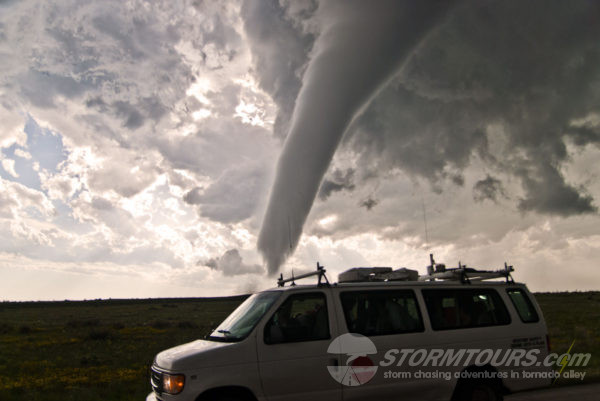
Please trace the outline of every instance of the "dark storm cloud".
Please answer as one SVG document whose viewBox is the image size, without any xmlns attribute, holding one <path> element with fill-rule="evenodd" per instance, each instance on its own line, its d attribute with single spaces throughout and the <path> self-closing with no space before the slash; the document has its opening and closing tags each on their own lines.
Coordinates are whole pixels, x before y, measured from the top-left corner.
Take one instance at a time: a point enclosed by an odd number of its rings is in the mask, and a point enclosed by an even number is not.
<svg viewBox="0 0 600 401">
<path fill-rule="evenodd" d="M 314 35 L 302 31 L 301 21 L 312 16 L 317 7 L 315 1 L 291 3 L 280 2 L 276 0 L 247 0 L 243 2 L 242 15 L 246 32 L 249 38 L 257 77 L 261 88 L 271 95 L 279 107 L 274 127 L 275 134 L 283 138 L 287 133 L 296 98 L 302 84 L 301 77 L 303 67 L 307 61 L 307 55 L 314 43 Z M 289 8 L 295 5 L 302 4 L 301 10 L 292 15 Z"/>
<path fill-rule="evenodd" d="M 184 201 L 189 204 L 198 205 L 201 216 L 223 223 L 234 223 L 249 218 L 254 212 L 264 192 L 265 170 L 263 165 L 247 165 L 226 170 L 221 177 L 204 190 L 196 187 L 184 195 Z"/>
<path fill-rule="evenodd" d="M 444 99 L 429 99 L 419 95 L 397 83 L 393 83 L 378 96 L 353 128 L 347 140 L 349 144 L 360 156 L 359 166 L 368 166 L 370 176 L 378 176 L 379 172 L 398 167 L 411 175 L 425 177 L 433 181 L 456 177 L 451 172 L 462 169 L 468 165 L 474 149 L 487 149 L 487 137 L 470 113 L 461 112 L 471 101 L 458 102 L 450 108 Z"/>
<path fill-rule="evenodd" d="M 352 191 L 355 187 L 353 182 L 354 176 L 354 170 L 349 168 L 344 171 L 337 169 L 334 170 L 330 177 L 324 179 L 322 183 L 318 194 L 318 198 L 323 201 L 327 199 L 332 193 L 341 191 L 345 190 Z"/>
<path fill-rule="evenodd" d="M 585 189 L 581 188 L 576 188 L 566 183 L 563 176 L 554 166 L 541 164 L 541 166 L 534 168 L 535 172 L 522 171 L 521 177 L 525 191 L 526 197 L 520 200 L 518 204 L 519 209 L 523 211 L 536 211 L 542 213 L 565 216 L 587 213 L 593 213 L 597 212 L 597 208 L 594 204 L 591 196 L 585 193 Z"/>
<path fill-rule="evenodd" d="M 155 98 L 142 98 L 134 105 L 127 101 L 116 101 L 108 104 L 100 97 L 94 97 L 87 100 L 85 104 L 88 108 L 92 108 L 100 112 L 109 114 L 118 118 L 122 122 L 122 126 L 131 130 L 134 130 L 144 125 L 147 119 L 157 122 L 167 113 L 167 107 L 161 103 L 159 99 Z"/>
<path fill-rule="evenodd" d="M 585 146 L 589 144 L 600 144 L 600 127 L 581 126 L 579 127 L 570 127 L 566 133 L 567 136 L 573 140 L 576 145 L 581 146 Z"/>
<path fill-rule="evenodd" d="M 201 195 L 202 187 L 196 187 L 186 193 L 183 198 L 184 202 L 191 205 L 196 205 L 201 203 L 202 199 Z"/>
<path fill-rule="evenodd" d="M 499 197 L 507 198 L 504 188 L 500 180 L 489 175 L 484 179 L 477 181 L 473 187 L 473 199 L 478 202 L 481 202 L 485 200 L 490 200 L 497 203 Z"/>
<path fill-rule="evenodd" d="M 75 98 L 82 95 L 88 88 L 83 84 L 68 76 L 63 76 L 44 71 L 29 70 L 25 75 L 21 77 L 23 83 L 21 87 L 21 94 L 33 104 L 42 108 L 50 108 L 55 106 L 54 100 L 56 96 L 61 95 L 70 98 Z"/>
<path fill-rule="evenodd" d="M 365 200 L 360 202 L 359 206 L 364 207 L 368 210 L 370 210 L 374 208 L 379 202 L 379 201 L 373 198 L 370 197 Z"/>
<path fill-rule="evenodd" d="M 147 58 L 153 57 L 153 53 L 157 46 L 161 46 L 162 43 L 174 41 L 178 39 L 178 35 L 175 30 L 160 30 L 151 24 L 155 21 L 135 18 L 129 21 L 128 16 L 113 12 L 112 13 L 109 6 L 104 14 L 97 16 L 92 19 L 92 24 L 96 30 L 113 39 L 119 46 L 115 46 L 123 57 L 140 62 Z"/>
<path fill-rule="evenodd" d="M 460 184 L 460 174 L 476 156 L 492 169 L 515 176 L 520 180 L 525 196 L 517 206 L 522 210 L 567 216 L 595 211 L 592 198 L 580 188 L 567 183 L 559 167 L 570 160 L 564 138 L 570 138 L 577 146 L 598 145 L 598 126 L 581 124 L 575 127 L 572 123 L 600 109 L 600 49 L 598 45 L 600 8 L 598 3 L 583 1 L 568 2 L 548 1 L 531 2 L 525 7 L 521 1 L 483 3 L 467 2 L 454 13 L 412 56 L 392 84 L 379 95 L 352 128 L 345 145 L 360 155 L 359 166 L 367 166 L 373 174 L 395 168 L 427 179 L 435 186 L 438 181 L 448 179 Z"/>
<path fill-rule="evenodd" d="M 0 6 L 8 6 L 12 3 L 16 2 L 16 0 L 0 0 Z"/>
<path fill-rule="evenodd" d="M 136 129 L 143 125 L 144 122 L 144 118 L 140 112 L 134 107 L 130 103 L 126 102 L 119 101 L 114 103 L 114 108 L 117 116 L 119 116 L 123 121 L 123 126 L 130 129 Z"/>
</svg>

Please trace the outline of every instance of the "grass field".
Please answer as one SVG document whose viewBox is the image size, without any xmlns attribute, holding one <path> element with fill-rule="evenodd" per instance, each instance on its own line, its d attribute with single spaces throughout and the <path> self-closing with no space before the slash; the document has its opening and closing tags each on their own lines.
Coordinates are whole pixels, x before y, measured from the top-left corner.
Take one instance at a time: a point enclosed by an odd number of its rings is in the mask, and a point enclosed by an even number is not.
<svg viewBox="0 0 600 401">
<path fill-rule="evenodd" d="M 230 313 L 245 297 L 203 299 L 107 300 L 103 301 L 59 302 L 0 303 L 0 400 L 55 401 L 126 401 L 143 400 L 149 391 L 148 368 L 155 354 L 164 349 L 202 337 Z M 553 351 L 561 354 L 575 341 L 572 352 L 593 353 L 590 365 L 582 370 L 588 373 L 584 382 L 600 381 L 600 340 L 600 292 L 581 293 L 552 293 L 536 294 L 548 324 Z M 568 384 L 570 381 L 560 379 L 559 384 Z"/>
<path fill-rule="evenodd" d="M 560 355 L 568 350 L 572 343 L 571 353 L 591 353 L 592 357 L 588 366 L 584 369 L 575 369 L 586 373 L 584 382 L 600 382 L 600 292 L 572 292 L 570 293 L 538 293 L 534 295 L 543 311 L 548 328 L 552 350 Z M 568 384 L 579 383 L 579 381 L 561 379 L 558 384 Z"/>
<path fill-rule="evenodd" d="M 206 299 L 112 300 L 102 301 L 20 303 L 0 303 L 0 393 L 0 400 L 97 401 L 144 400 L 149 391 L 148 368 L 155 354 L 164 349 L 202 337 L 224 319 L 245 297 Z"/>
</svg>

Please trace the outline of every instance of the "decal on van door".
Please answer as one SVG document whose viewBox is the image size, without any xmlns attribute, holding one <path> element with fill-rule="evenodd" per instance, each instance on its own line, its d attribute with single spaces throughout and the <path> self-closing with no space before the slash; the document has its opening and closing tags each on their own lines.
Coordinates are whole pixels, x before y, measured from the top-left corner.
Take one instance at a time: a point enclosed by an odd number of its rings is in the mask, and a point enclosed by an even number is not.
<svg viewBox="0 0 600 401">
<path fill-rule="evenodd" d="M 337 355 L 341 354 L 347 357 L 343 365 L 332 366 L 328 366 L 328 371 L 335 380 L 346 386 L 358 386 L 369 382 L 376 374 L 378 367 L 369 356 L 377 353 L 377 350 L 373 342 L 368 338 L 362 335 L 353 333 L 346 333 L 334 339 L 328 349 L 328 353 Z"/>
</svg>

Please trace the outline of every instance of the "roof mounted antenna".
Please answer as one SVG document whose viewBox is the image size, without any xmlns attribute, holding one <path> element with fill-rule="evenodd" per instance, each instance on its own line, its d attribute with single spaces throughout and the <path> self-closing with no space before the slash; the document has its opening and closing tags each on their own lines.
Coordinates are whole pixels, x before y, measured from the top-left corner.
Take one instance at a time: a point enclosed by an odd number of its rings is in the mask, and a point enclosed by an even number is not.
<svg viewBox="0 0 600 401">
<path fill-rule="evenodd" d="M 435 261 L 432 253 L 430 253 L 430 264 L 427 268 L 427 276 L 432 277 L 436 274 L 439 273 L 443 273 L 447 270 L 445 264 L 439 263 L 438 265 Z M 430 278 L 430 282 L 434 280 L 434 278 Z M 459 264 L 460 266 L 460 261 Z"/>
<path fill-rule="evenodd" d="M 426 215 L 426 211 L 424 199 L 423 194 L 422 196 L 422 200 L 423 218 L 424 222 L 425 234 L 426 245 L 429 245 L 428 232 L 427 220 Z"/>
<path fill-rule="evenodd" d="M 506 261 L 504 264 L 504 273 L 506 278 L 506 282 L 509 283 L 514 284 L 514 280 L 511 273 L 514 272 L 514 269 L 512 265 L 508 266 Z"/>
<path fill-rule="evenodd" d="M 330 284 L 325 274 L 326 270 L 325 271 L 324 266 L 321 266 L 318 261 L 317 263 L 318 281 L 318 285 L 320 286 L 324 284 L 321 282 L 322 278 L 324 278 L 326 283 L 326 286 L 330 286 Z"/>
<path fill-rule="evenodd" d="M 289 247 L 290 251 L 290 256 L 291 254 L 293 249 L 292 242 L 291 233 L 291 229 L 290 218 L 288 214 L 287 218 L 288 228 Z M 291 274 L 292 272 L 291 282 L 290 286 L 295 286 L 296 284 L 294 280 L 294 271 L 292 266 Z M 281 277 L 281 281 L 283 279 L 282 275 Z"/>
<path fill-rule="evenodd" d="M 427 271 L 428 275 L 432 275 L 435 271 L 435 261 L 432 253 L 430 253 L 430 265 L 427 266 Z"/>
<path fill-rule="evenodd" d="M 291 229 L 289 214 L 287 218 L 288 226 L 288 235 L 289 241 L 290 255 L 291 253 L 293 248 L 292 244 Z"/>
<path fill-rule="evenodd" d="M 435 270 L 435 259 L 433 259 L 433 253 L 430 253 L 429 256 L 429 266 L 427 266 L 427 274 L 433 274 L 433 273 Z"/>
</svg>

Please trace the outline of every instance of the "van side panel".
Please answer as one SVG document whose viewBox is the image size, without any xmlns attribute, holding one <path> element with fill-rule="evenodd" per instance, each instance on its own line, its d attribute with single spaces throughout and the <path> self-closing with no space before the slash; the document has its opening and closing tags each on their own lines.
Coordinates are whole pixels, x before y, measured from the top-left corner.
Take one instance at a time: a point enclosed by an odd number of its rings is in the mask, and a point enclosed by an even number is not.
<svg viewBox="0 0 600 401">
<path fill-rule="evenodd" d="M 417 301 L 421 321 L 420 325 L 412 324 L 408 326 L 414 328 L 414 332 L 408 332 L 397 334 L 372 335 L 368 337 L 376 347 L 377 353 L 368 355 L 378 370 L 371 380 L 363 384 L 355 386 L 343 386 L 343 400 L 384 400 L 407 399 L 449 400 L 454 387 L 453 381 L 430 377 L 421 377 L 421 373 L 427 370 L 420 366 L 405 362 L 400 366 L 396 366 L 396 359 L 390 364 L 390 350 L 415 350 L 419 349 L 428 350 L 436 343 L 432 341 L 431 332 L 426 329 L 427 323 L 426 313 L 419 299 L 418 292 L 410 288 L 401 290 L 411 292 Z M 336 289 L 339 300 L 343 293 L 358 292 L 362 294 L 388 292 L 392 293 L 398 289 L 382 287 L 378 288 L 368 288 Z M 339 325 L 342 331 L 349 332 L 342 303 L 338 302 L 337 312 Z M 340 355 L 342 366 L 347 365 L 352 355 Z"/>
</svg>

